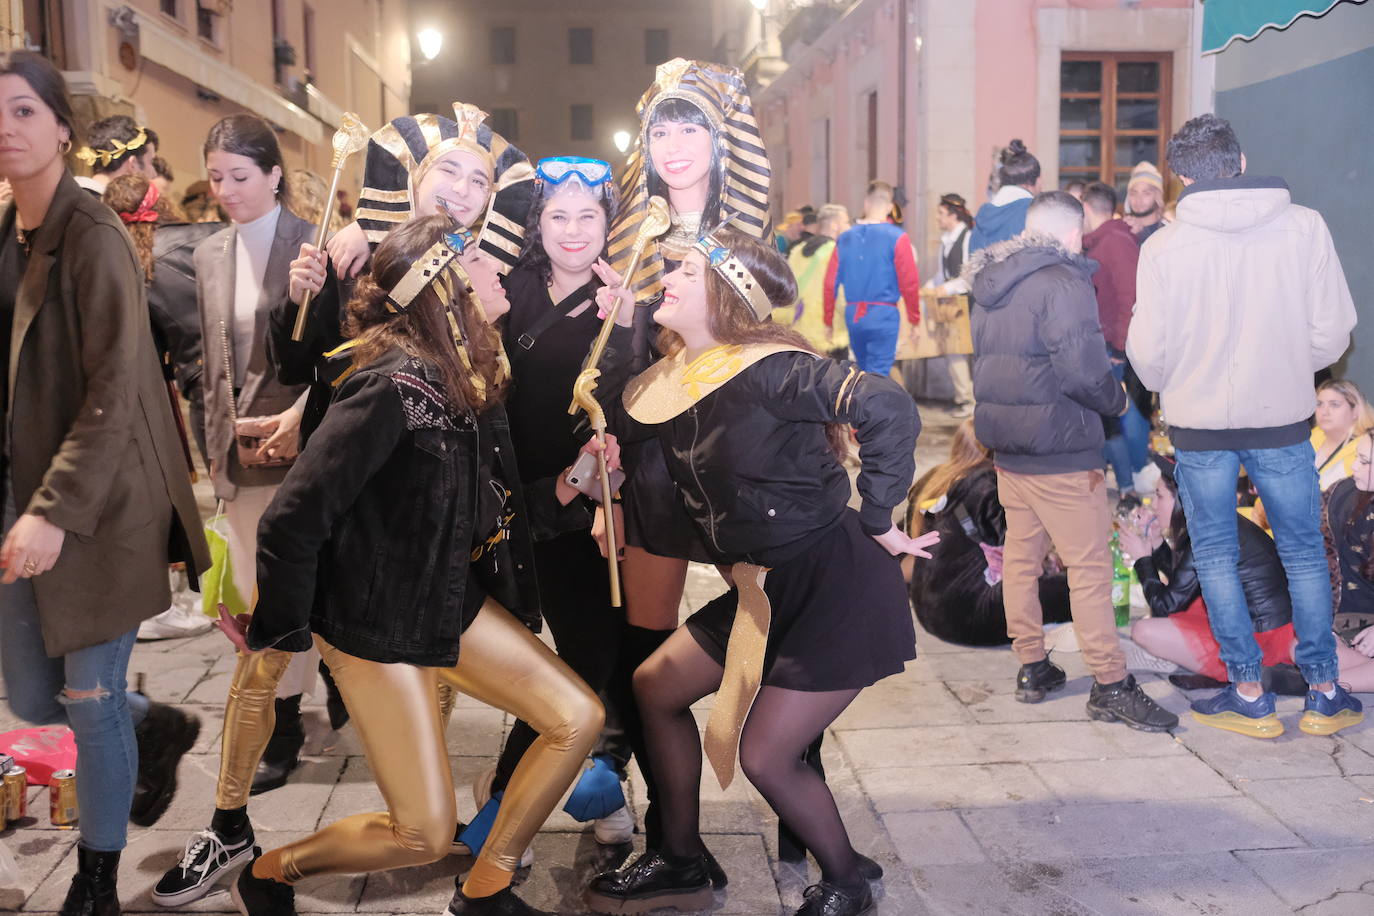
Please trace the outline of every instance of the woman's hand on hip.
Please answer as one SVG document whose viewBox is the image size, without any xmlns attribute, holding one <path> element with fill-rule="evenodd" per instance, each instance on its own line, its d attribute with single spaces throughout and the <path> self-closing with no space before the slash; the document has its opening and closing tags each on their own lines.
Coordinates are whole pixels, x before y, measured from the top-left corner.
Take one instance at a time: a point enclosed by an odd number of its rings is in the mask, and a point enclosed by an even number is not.
<svg viewBox="0 0 1374 916">
<path fill-rule="evenodd" d="M 903 532 L 894 524 L 888 531 L 881 535 L 873 536 L 875 541 L 879 544 L 893 556 L 907 554 L 921 558 L 931 558 L 931 554 L 924 548 L 932 546 L 940 540 L 939 531 L 930 531 L 913 538 Z"/>
<path fill-rule="evenodd" d="M 66 532 L 43 517 L 26 513 L 19 518 L 6 536 L 0 550 L 0 565 L 6 570 L 0 584 L 12 584 L 20 578 L 33 578 L 53 568 L 62 550 Z"/>
</svg>

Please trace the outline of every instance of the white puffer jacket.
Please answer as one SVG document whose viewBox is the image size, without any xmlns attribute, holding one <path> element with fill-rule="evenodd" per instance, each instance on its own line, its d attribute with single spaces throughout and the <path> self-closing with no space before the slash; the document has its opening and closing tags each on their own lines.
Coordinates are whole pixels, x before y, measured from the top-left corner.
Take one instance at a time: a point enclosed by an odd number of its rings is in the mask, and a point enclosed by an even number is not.
<svg viewBox="0 0 1374 916">
<path fill-rule="evenodd" d="M 1143 246 L 1138 268 L 1137 297 L 1126 348 L 1135 372 L 1149 389 L 1160 393 L 1162 410 L 1171 427 L 1187 430 L 1246 430 L 1238 439 L 1304 421 L 1314 410 L 1313 373 L 1334 363 L 1345 352 L 1358 317 L 1327 226 L 1318 212 L 1292 203 L 1288 187 L 1281 179 L 1243 176 L 1193 183 L 1179 199 L 1176 221 L 1155 233 Z M 1237 443 L 1194 447 L 1255 447 L 1255 443 Z"/>
</svg>

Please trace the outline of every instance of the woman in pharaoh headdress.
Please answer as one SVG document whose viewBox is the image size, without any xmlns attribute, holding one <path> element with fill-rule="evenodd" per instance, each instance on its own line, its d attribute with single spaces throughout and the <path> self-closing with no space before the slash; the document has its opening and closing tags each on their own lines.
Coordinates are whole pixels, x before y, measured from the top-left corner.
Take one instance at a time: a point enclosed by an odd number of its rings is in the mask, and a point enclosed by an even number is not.
<svg viewBox="0 0 1374 916">
<path fill-rule="evenodd" d="M 743 76 L 737 69 L 678 58 L 658 66 L 655 81 L 636 106 L 642 123 L 638 143 L 630 154 L 621 184 L 622 206 L 609 238 L 611 266 L 624 275 L 651 196 L 666 198 L 673 226 L 663 237 L 649 241 L 634 276 L 624 279 L 636 305 L 633 369 L 640 372 L 657 358 L 655 313 L 662 302 L 662 278 L 679 264 L 701 233 L 729 219 L 733 229 L 755 239 L 772 238 L 768 212 L 770 169 Z M 676 628 L 688 561 L 708 558 L 680 502 L 657 441 L 649 440 L 626 450 L 624 457 L 629 478 L 622 490 L 624 560 L 622 566 L 628 624 L 624 637 L 611 705 L 635 711 L 630 676 Z M 642 731 L 637 721 L 623 723 L 641 760 L 645 759 Z M 659 831 L 653 806 L 644 825 L 651 844 Z M 653 777 L 646 775 L 653 800 Z"/>
</svg>

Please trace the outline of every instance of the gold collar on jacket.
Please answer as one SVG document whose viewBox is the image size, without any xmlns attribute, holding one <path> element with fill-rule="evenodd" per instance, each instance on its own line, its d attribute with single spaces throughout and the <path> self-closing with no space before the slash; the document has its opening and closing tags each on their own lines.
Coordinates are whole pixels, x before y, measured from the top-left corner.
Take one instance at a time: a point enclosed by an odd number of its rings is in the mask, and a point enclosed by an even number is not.
<svg viewBox="0 0 1374 916">
<path fill-rule="evenodd" d="M 800 347 L 781 343 L 759 343 L 743 345 L 721 345 L 708 350 L 689 362 L 684 350 L 671 357 L 665 357 L 628 383 L 622 400 L 630 417 L 643 424 L 659 424 L 671 420 L 735 378 L 744 370 L 766 357 L 781 352 L 810 352 Z"/>
</svg>

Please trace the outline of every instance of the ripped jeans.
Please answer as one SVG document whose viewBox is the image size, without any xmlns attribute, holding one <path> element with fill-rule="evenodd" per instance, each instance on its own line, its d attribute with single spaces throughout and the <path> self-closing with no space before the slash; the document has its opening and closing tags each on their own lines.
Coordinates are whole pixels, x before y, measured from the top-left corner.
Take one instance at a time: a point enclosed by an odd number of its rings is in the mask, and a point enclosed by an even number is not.
<svg viewBox="0 0 1374 916">
<path fill-rule="evenodd" d="M 30 581 L 22 578 L 10 585 L 0 585 L 0 660 L 10 708 L 19 718 L 36 725 L 67 724 L 73 731 L 79 751 L 76 772 L 82 846 L 95 851 L 118 851 L 125 847 L 129 813 L 137 776 L 138 756 L 134 728 L 147 713 L 148 700 L 140 694 L 127 692 L 126 673 L 137 630 L 131 630 L 117 639 L 49 659 L 42 640 L 39 613 Z M 10 489 L 6 487 L 3 532 L 7 533 L 17 520 Z"/>
</svg>

